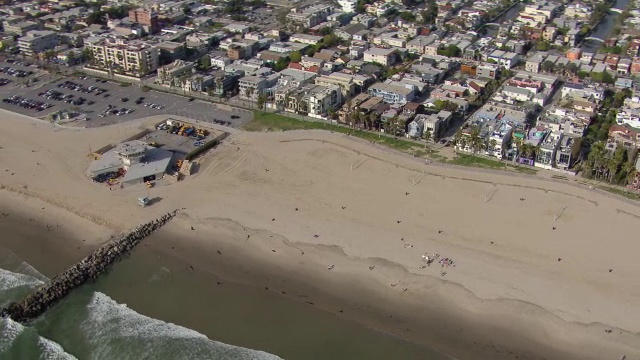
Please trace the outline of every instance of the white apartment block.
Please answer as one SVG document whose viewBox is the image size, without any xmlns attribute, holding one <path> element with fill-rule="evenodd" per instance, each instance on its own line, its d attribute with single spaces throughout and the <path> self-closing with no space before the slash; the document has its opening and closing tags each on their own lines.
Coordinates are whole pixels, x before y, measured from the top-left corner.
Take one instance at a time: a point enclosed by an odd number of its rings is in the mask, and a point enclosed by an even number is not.
<svg viewBox="0 0 640 360">
<path fill-rule="evenodd" d="M 330 85 L 328 86 L 317 86 L 310 92 L 308 100 L 308 116 L 318 118 L 326 118 L 330 110 L 337 110 L 342 103 L 342 94 L 340 88 L 335 85 Z"/>
<path fill-rule="evenodd" d="M 395 58 L 395 49 L 374 48 L 370 48 L 364 52 L 364 62 L 375 62 L 380 64 L 384 66 L 389 66 L 394 64 L 396 59 Z"/>
<path fill-rule="evenodd" d="M 356 9 L 357 1 L 358 0 L 338 0 L 337 2 L 338 4 L 341 8 L 343 13 L 354 13 Z"/>
<path fill-rule="evenodd" d="M 158 66 L 159 54 L 158 48 L 141 41 L 128 41 L 121 39 L 104 39 L 97 42 L 90 44 L 89 47 L 92 52 L 95 64 L 94 65 L 106 70 L 120 71 L 128 75 L 141 77 L 157 70 Z"/>
<path fill-rule="evenodd" d="M 17 45 L 23 55 L 28 56 L 32 56 L 54 48 L 59 44 L 59 36 L 57 32 L 50 31 L 30 30 L 25 36 L 18 38 Z"/>
<path fill-rule="evenodd" d="M 319 42 L 323 40 L 323 36 L 318 36 L 300 33 L 299 33 L 291 35 L 289 40 L 293 42 L 297 42 L 311 45 L 315 45 L 319 43 Z"/>
</svg>

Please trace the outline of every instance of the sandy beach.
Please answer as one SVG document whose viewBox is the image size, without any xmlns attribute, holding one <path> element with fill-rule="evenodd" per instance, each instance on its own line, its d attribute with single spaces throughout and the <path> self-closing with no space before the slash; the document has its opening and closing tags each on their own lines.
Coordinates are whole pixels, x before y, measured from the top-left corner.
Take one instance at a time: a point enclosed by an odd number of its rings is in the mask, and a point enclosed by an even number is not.
<svg viewBox="0 0 640 360">
<path fill-rule="evenodd" d="M 518 359 L 556 358 L 597 359 L 640 359 L 640 265 L 636 260 L 640 246 L 632 236 L 640 220 L 640 206 L 570 182 L 554 181 L 517 174 L 433 165 L 344 135 L 318 131 L 275 133 L 248 133 L 235 130 L 224 143 L 201 160 L 198 173 L 178 183 L 163 182 L 148 193 L 159 201 L 147 208 L 137 207 L 136 198 L 148 194 L 144 186 L 112 191 L 85 178 L 89 150 L 120 141 L 158 118 L 93 129 L 64 129 L 8 112 L 1 112 L 5 126 L 0 134 L 0 202 L 7 212 L 37 219 L 38 211 L 56 212 L 40 223 L 40 232 L 56 224 L 56 231 L 70 231 L 88 244 L 68 244 L 70 251 L 87 252 L 113 234 L 123 232 L 168 211 L 185 208 L 175 221 L 149 240 L 148 245 L 182 258 L 202 270 L 223 258 L 229 264 L 222 277 L 277 289 L 297 300 L 426 345 L 457 358 Z M 429 267 L 423 260 L 424 255 L 440 254 Z"/>
</svg>

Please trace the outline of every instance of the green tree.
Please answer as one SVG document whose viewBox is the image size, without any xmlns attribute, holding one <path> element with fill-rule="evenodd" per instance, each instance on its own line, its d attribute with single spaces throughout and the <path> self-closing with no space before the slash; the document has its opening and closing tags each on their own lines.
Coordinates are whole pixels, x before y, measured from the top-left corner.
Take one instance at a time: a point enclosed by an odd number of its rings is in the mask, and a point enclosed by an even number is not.
<svg viewBox="0 0 640 360">
<path fill-rule="evenodd" d="M 548 72 L 553 72 L 555 68 L 555 64 L 551 61 L 547 60 L 543 62 L 541 67 L 543 71 Z"/>
<path fill-rule="evenodd" d="M 415 21 L 416 17 L 412 12 L 407 11 L 399 13 L 399 17 L 404 21 L 407 22 L 411 22 Z"/>
<path fill-rule="evenodd" d="M 298 51 L 293 51 L 289 56 L 290 61 L 294 63 L 299 63 L 301 60 L 302 56 L 300 52 Z"/>
<path fill-rule="evenodd" d="M 328 26 L 325 26 L 319 29 L 318 34 L 322 36 L 326 36 L 333 33 L 333 29 L 332 28 Z"/>
<path fill-rule="evenodd" d="M 578 72 L 578 66 L 573 62 L 571 62 L 566 65 L 565 70 L 569 73 L 573 75 L 576 75 Z"/>
<path fill-rule="evenodd" d="M 550 45 L 548 42 L 544 41 L 538 41 L 536 44 L 536 50 L 541 51 L 545 51 L 549 50 L 550 46 Z"/>
<path fill-rule="evenodd" d="M 433 135 L 429 129 L 425 129 L 422 135 L 424 136 L 422 136 L 425 141 L 425 148 L 427 145 L 428 141 L 432 140 L 432 137 Z"/>
<path fill-rule="evenodd" d="M 591 79 L 596 82 L 604 83 L 608 84 L 612 84 L 616 81 L 615 80 L 611 74 L 605 70 L 606 71 L 595 73 L 597 72 L 592 72 L 591 75 Z"/>
<path fill-rule="evenodd" d="M 259 109 L 264 112 L 266 109 L 267 97 L 265 94 L 261 93 L 258 96 L 257 103 L 258 109 Z"/>
<path fill-rule="evenodd" d="M 208 70 L 211 66 L 211 59 L 209 55 L 207 53 L 198 60 L 197 68 L 200 70 Z"/>
</svg>

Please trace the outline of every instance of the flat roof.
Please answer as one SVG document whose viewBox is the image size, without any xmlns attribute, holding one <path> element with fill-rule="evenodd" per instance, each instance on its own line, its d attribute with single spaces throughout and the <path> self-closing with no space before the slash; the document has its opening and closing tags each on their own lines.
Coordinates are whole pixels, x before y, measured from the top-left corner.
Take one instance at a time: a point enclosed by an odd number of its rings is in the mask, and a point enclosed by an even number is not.
<svg viewBox="0 0 640 360">
<path fill-rule="evenodd" d="M 123 164 L 121 159 L 117 157 L 116 153 L 112 151 L 108 151 L 100 156 L 100 158 L 95 160 L 91 162 L 88 168 L 87 173 L 88 176 L 94 176 L 94 174 L 98 174 L 114 168 L 122 168 Z"/>
<path fill-rule="evenodd" d="M 139 140 L 130 141 L 118 144 L 112 151 L 119 155 L 126 156 L 136 154 L 144 153 L 148 146 L 143 142 Z"/>
<path fill-rule="evenodd" d="M 165 172 L 171 161 L 173 153 L 169 151 L 157 148 L 149 147 L 143 159 L 143 162 L 131 165 L 128 169 L 123 179 L 124 182 L 126 182 Z"/>
</svg>

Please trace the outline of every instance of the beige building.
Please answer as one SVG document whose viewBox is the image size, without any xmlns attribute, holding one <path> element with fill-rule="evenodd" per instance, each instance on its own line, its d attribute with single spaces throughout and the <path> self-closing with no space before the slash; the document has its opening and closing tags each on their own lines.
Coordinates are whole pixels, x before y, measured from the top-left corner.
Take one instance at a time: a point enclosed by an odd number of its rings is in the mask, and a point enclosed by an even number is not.
<svg viewBox="0 0 640 360">
<path fill-rule="evenodd" d="M 138 77 L 142 77 L 158 69 L 159 53 L 158 48 L 142 41 L 129 41 L 122 39 L 104 39 L 89 45 L 93 55 L 94 61 L 94 65 L 103 69 Z"/>
<path fill-rule="evenodd" d="M 157 69 L 158 76 L 157 81 L 159 84 L 166 85 L 170 85 L 177 86 L 183 79 L 185 80 L 193 75 L 194 63 L 192 62 L 186 62 L 181 60 L 177 60 L 172 63 Z"/>
<path fill-rule="evenodd" d="M 54 49 L 59 43 L 59 37 L 57 32 L 50 31 L 30 30 L 25 36 L 18 38 L 18 43 L 17 43 L 21 53 L 26 56 L 33 56 L 36 54 L 40 54 L 47 50 Z"/>
<path fill-rule="evenodd" d="M 364 52 L 364 62 L 375 62 L 380 64 L 383 66 L 389 66 L 394 64 L 396 59 L 396 53 L 395 49 L 374 48 L 370 48 Z"/>
<path fill-rule="evenodd" d="M 326 87 L 333 86 L 338 86 L 341 92 L 342 96 L 346 98 L 351 96 L 355 94 L 356 85 L 352 76 L 348 74 L 342 73 L 331 73 L 333 74 L 320 76 L 315 79 L 315 85 L 321 85 Z"/>
</svg>

